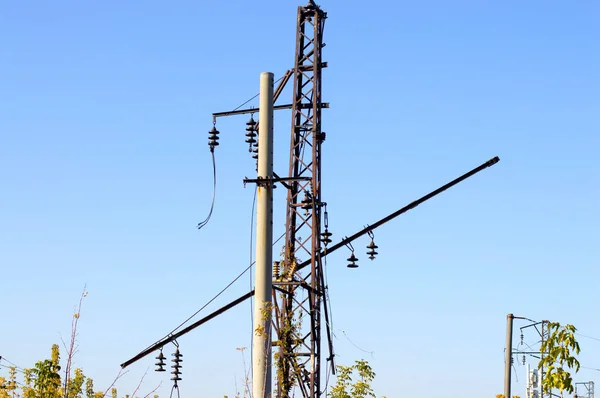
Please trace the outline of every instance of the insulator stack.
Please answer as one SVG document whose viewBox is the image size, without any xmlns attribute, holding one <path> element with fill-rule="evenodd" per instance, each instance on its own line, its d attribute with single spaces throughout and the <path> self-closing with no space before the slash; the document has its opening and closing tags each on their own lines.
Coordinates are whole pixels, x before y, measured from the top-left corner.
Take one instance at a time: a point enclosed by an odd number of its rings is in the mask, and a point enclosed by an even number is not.
<svg viewBox="0 0 600 398">
<path fill-rule="evenodd" d="M 379 248 L 378 247 L 374 242 L 373 239 L 367 247 L 368 250 L 367 253 L 369 255 L 369 259 L 374 260 L 376 255 L 378 255 L 378 253 L 375 249 Z"/>
<path fill-rule="evenodd" d="M 331 234 L 326 228 L 325 232 L 321 233 L 321 242 L 326 246 L 330 243 L 333 241 L 329 238 L 332 236 L 332 232 Z"/>
<path fill-rule="evenodd" d="M 179 349 L 177 346 L 175 353 L 172 354 L 173 357 L 172 362 L 175 364 L 170 367 L 173 369 L 171 373 L 174 376 L 170 379 L 176 382 L 182 380 L 180 376 L 181 374 L 180 368 L 181 368 L 182 357 L 183 355 L 179 353 Z"/>
<path fill-rule="evenodd" d="M 358 268 L 358 265 L 355 263 L 359 260 L 358 259 L 355 255 L 354 252 L 352 252 L 350 257 L 346 260 L 350 263 L 346 266 L 349 268 Z"/>
<path fill-rule="evenodd" d="M 275 261 L 273 264 L 273 279 L 275 280 L 279 279 L 280 273 L 280 263 L 279 261 Z"/>
<path fill-rule="evenodd" d="M 255 131 L 256 127 L 256 122 L 253 118 L 252 115 L 250 119 L 246 124 L 246 132 L 247 130 L 246 137 L 247 137 L 245 142 L 249 144 L 249 152 L 252 152 L 252 145 L 258 143 L 256 139 L 257 135 Z"/>
<path fill-rule="evenodd" d="M 161 348 L 159 355 L 156 357 L 157 361 L 159 361 L 154 364 L 158 367 L 154 370 L 156 371 L 159 372 L 164 372 L 167 370 L 164 368 L 166 365 L 165 360 L 166 358 L 163 353 Z"/>
<path fill-rule="evenodd" d="M 218 143 L 219 137 L 217 136 L 221 133 L 216 129 L 216 126 L 213 126 L 209 133 L 209 145 L 211 152 L 213 152 L 215 147 L 219 145 L 219 141 Z"/>
</svg>

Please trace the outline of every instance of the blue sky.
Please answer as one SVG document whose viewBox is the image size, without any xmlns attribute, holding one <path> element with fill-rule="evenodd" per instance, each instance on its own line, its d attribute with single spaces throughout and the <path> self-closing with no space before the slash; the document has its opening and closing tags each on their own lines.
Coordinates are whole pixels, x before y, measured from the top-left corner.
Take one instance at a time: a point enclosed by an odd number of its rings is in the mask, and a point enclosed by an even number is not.
<svg viewBox="0 0 600 398">
<path fill-rule="evenodd" d="M 345 364 L 364 357 L 376 370 L 375 391 L 391 397 L 420 395 L 476 398 L 502 393 L 505 321 L 506 313 L 575 324 L 584 335 L 600 337 L 597 309 L 600 254 L 600 165 L 596 157 L 600 142 L 600 4 L 592 1 L 480 1 L 443 2 L 323 1 L 321 5 L 329 14 L 325 31 L 323 97 L 332 107 L 324 112 L 323 199 L 327 201 L 334 241 L 375 221 L 498 154 L 501 162 L 374 232 L 381 256 L 371 263 L 360 250 L 369 240 L 355 242 L 360 268 L 347 270 L 343 250 L 328 257 L 328 274 L 338 363 Z M 218 120 L 222 140 L 217 152 L 218 186 L 215 212 L 210 223 L 200 232 L 194 227 L 208 212 L 212 191 L 212 171 L 207 144 L 212 112 L 232 109 L 257 93 L 260 71 L 272 71 L 278 77 L 293 64 L 296 7 L 304 2 L 116 2 L 4 2 L 0 18 L 0 259 L 4 312 L 0 338 L 0 354 L 24 368 L 49 355 L 50 345 L 69 335 L 72 310 L 85 283 L 89 292 L 80 321 L 80 350 L 75 362 L 102 387 L 109 385 L 122 363 L 187 318 L 248 266 L 253 189 L 242 185 L 242 179 L 256 173 L 243 138 L 246 117 Z M 250 346 L 250 305 L 243 305 L 179 340 L 184 358 L 182 389 L 184 396 L 233 396 L 245 368 L 238 347 Z M 129 394 L 149 367 L 143 388 L 149 391 L 162 381 L 160 396 L 169 395 L 169 379 L 152 371 L 154 360 L 149 358 L 134 365 L 118 386 Z M 276 114 L 275 170 L 286 170 L 290 113 Z M 600 342 L 581 336 L 581 365 L 599 369 Z M 249 290 L 251 281 L 245 276 L 203 313 L 225 304 Z M 275 206 L 275 235 L 283 232 L 284 202 L 280 191 Z M 524 396 L 524 365 L 515 366 L 513 392 Z M 599 371 L 582 369 L 576 381 L 599 380 Z"/>
</svg>

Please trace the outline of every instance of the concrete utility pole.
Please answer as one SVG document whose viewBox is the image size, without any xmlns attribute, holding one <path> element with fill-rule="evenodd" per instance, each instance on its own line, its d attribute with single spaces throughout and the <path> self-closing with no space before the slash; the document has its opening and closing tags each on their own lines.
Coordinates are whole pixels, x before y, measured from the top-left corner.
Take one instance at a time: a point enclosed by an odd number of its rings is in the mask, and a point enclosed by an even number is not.
<svg viewBox="0 0 600 398">
<path fill-rule="evenodd" d="M 511 398 L 511 376 L 512 354 L 512 344 L 513 324 L 514 314 L 508 314 L 507 317 L 506 343 L 505 354 L 505 366 L 504 389 L 504 394 L 505 398 Z"/>
<path fill-rule="evenodd" d="M 260 77 L 259 137 L 258 148 L 258 179 L 265 180 L 257 184 L 256 266 L 252 364 L 252 385 L 254 398 L 271 398 L 271 347 L 272 279 L 273 205 L 273 186 L 272 182 L 273 172 L 273 90 L 274 80 L 273 73 L 263 72 Z"/>
</svg>

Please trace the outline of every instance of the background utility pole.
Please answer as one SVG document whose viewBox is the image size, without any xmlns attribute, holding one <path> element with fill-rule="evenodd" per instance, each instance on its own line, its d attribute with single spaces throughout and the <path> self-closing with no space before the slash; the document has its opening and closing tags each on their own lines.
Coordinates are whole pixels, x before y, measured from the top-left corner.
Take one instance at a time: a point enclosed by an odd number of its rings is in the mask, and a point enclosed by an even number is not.
<svg viewBox="0 0 600 398">
<path fill-rule="evenodd" d="M 508 314 L 507 317 L 506 343 L 505 354 L 505 365 L 504 388 L 504 394 L 505 398 L 511 398 L 511 376 L 512 354 L 512 344 L 513 324 L 514 314 Z"/>
<path fill-rule="evenodd" d="M 272 287 L 273 201 L 273 86 L 274 78 L 271 72 L 263 72 L 260 77 L 260 100 L 259 123 L 257 199 L 256 250 L 255 299 L 254 308 L 252 367 L 252 386 L 254 398 L 270 398 L 272 386 L 271 377 L 271 312 L 272 303 L 271 299 Z"/>
<path fill-rule="evenodd" d="M 575 383 L 575 393 L 574 398 L 594 398 L 594 384 L 593 380 L 588 382 L 581 382 Z M 581 395 L 578 390 L 578 386 L 583 386 L 585 390 L 586 395 Z M 582 390 L 584 389 L 579 389 Z"/>
<path fill-rule="evenodd" d="M 540 374 L 539 372 L 540 382 L 540 394 L 541 398 L 543 398 L 545 394 L 543 381 L 544 379 L 544 369 L 543 364 L 540 368 Z M 541 321 L 541 330 L 540 334 L 541 338 L 541 344 L 543 345 L 546 338 L 547 329 L 545 325 L 548 321 Z M 544 357 L 544 353 L 541 349 L 540 352 L 540 361 L 543 361 Z M 551 390 L 550 392 L 550 397 L 552 397 Z M 549 339 L 549 334 L 548 337 Z"/>
</svg>

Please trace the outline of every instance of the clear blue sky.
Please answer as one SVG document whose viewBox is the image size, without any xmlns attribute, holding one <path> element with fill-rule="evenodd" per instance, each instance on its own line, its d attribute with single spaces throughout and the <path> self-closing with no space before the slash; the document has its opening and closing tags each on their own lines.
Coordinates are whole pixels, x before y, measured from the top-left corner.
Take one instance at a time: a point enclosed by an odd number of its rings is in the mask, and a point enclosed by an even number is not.
<svg viewBox="0 0 600 398">
<path fill-rule="evenodd" d="M 575 324 L 583 334 L 600 338 L 597 313 L 600 254 L 600 4 L 593 1 L 480 1 L 445 2 L 321 1 L 328 14 L 325 37 L 323 94 L 332 107 L 324 112 L 323 191 L 335 240 L 350 234 L 498 154 L 502 162 L 376 231 L 380 257 L 369 263 L 361 249 L 368 241 L 357 241 L 360 269 L 347 270 L 343 250 L 327 259 L 338 363 L 347 364 L 361 357 L 369 360 L 377 373 L 376 392 L 391 397 L 411 396 L 488 397 L 502 392 L 505 321 L 506 313 Z M 80 350 L 75 362 L 102 387 L 110 383 L 122 362 L 178 325 L 248 266 L 253 190 L 241 181 L 256 174 L 244 140 L 245 116 L 218 121 L 223 141 L 217 152 L 218 186 L 215 212 L 210 224 L 198 232 L 194 226 L 207 215 L 211 197 L 212 171 L 206 143 L 212 112 L 232 109 L 258 92 L 259 72 L 272 70 L 278 78 L 293 62 L 297 2 L 281 1 L 230 2 L 4 1 L 0 17 L 0 260 L 3 312 L 0 333 L 0 354 L 24 368 L 49 355 L 50 345 L 69 335 L 71 312 L 85 283 L 89 291 L 80 322 Z M 250 306 L 244 305 L 179 340 L 184 360 L 182 396 L 231 397 L 240 388 L 244 365 L 238 348 L 250 345 Z M 142 390 L 149 391 L 162 380 L 161 396 L 168 396 L 170 385 L 167 375 L 152 372 L 153 358 L 136 363 L 118 386 L 129 394 L 149 367 Z M 290 113 L 276 114 L 276 170 L 286 170 Z M 600 342 L 581 337 L 581 365 L 600 369 Z M 250 280 L 246 276 L 206 310 L 217 308 L 249 290 Z M 281 191 L 275 209 L 276 236 L 283 232 L 284 205 Z M 513 392 L 524 395 L 524 366 L 516 365 Z M 600 380 L 600 372 L 583 369 L 576 381 Z"/>
</svg>

